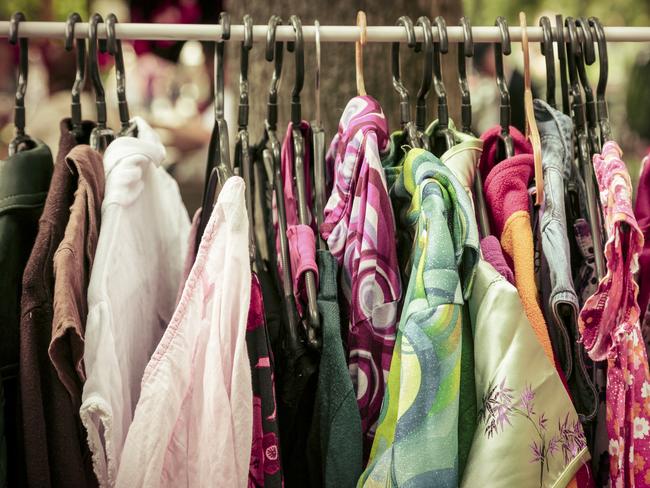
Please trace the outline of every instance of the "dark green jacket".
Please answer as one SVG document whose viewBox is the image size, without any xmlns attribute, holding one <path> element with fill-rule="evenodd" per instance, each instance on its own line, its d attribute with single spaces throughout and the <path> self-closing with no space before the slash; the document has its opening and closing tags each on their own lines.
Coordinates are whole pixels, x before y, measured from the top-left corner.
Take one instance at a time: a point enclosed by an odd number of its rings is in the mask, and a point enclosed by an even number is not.
<svg viewBox="0 0 650 488">
<path fill-rule="evenodd" d="M 18 384 L 19 337 L 21 285 L 23 271 L 30 254 L 38 228 L 38 222 L 47 194 L 53 169 L 52 155 L 48 147 L 39 141 L 35 147 L 18 153 L 0 162 L 0 368 L 4 398 L 4 410 L 0 420 L 0 486 L 25 486 L 24 457 L 22 453 L 22 422 L 20 412 Z"/>
</svg>

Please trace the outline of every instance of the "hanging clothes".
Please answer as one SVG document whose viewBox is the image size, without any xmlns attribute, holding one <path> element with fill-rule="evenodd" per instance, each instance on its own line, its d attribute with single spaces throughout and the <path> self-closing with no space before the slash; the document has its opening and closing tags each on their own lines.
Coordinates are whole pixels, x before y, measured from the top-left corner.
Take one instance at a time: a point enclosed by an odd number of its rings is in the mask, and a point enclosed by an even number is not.
<svg viewBox="0 0 650 488">
<path fill-rule="evenodd" d="M 307 271 L 312 271 L 317 279 L 318 269 L 315 258 L 315 220 L 311 214 L 309 218 L 310 225 L 300 224 L 298 213 L 298 205 L 294 179 L 294 169 L 293 124 L 289 123 L 285 138 L 282 145 L 281 162 L 281 171 L 283 182 L 284 198 L 286 217 L 286 231 L 289 247 L 291 274 L 296 305 L 301 316 L 303 308 L 307 304 L 304 276 Z M 310 155 L 310 144 L 306 142 L 303 156 L 305 176 L 305 193 L 307 202 L 312 202 L 312 197 L 310 171 L 311 162 Z M 312 141 L 311 129 L 308 122 L 302 121 L 299 128 L 305 141 Z M 274 224 L 276 239 L 276 248 L 277 256 L 280 256 L 280 243 L 277 214 L 274 210 Z M 277 259 L 278 275 L 282 277 L 281 260 Z"/>
<path fill-rule="evenodd" d="M 474 274 L 479 255 L 478 231 L 469 198 L 450 171 L 433 155 L 421 149 L 411 149 L 394 189 L 397 199 L 407 207 L 403 224 L 416 228 L 411 273 L 388 379 L 388 387 L 369 463 L 359 482 L 359 486 L 385 486 L 390 482 L 399 485 L 410 483 L 420 486 L 458 486 L 458 423 L 462 330 L 462 305 L 471 292 Z"/>
<path fill-rule="evenodd" d="M 177 184 L 161 165 L 165 157 L 165 150 L 154 130 L 142 119 L 137 117 L 132 120 L 137 126 L 138 137 L 119 137 L 108 146 L 104 155 L 104 169 L 106 177 L 105 197 L 102 206 L 102 225 L 88 290 L 88 315 L 86 327 L 84 359 L 86 374 L 80 411 L 81 419 L 88 433 L 88 442 L 93 455 L 93 464 L 100 486 L 114 486 L 124 443 L 140 393 L 142 374 L 172 315 L 178 286 L 180 282 L 190 224 Z"/>
<path fill-rule="evenodd" d="M 483 258 L 502 276 L 510 283 L 514 285 L 515 281 L 514 275 L 510 267 L 507 263 L 501 245 L 495 236 L 490 235 L 481 239 L 481 250 Z"/>
<path fill-rule="evenodd" d="M 387 149 L 388 141 L 387 121 L 378 102 L 369 96 L 358 96 L 349 101 L 342 115 L 338 129 L 326 156 L 326 164 L 334 173 L 333 190 L 325 208 L 325 218 L 320 230 L 331 252 L 341 267 L 340 284 L 344 299 L 344 317 L 349 317 L 349 326 L 344 335 L 348 353 L 348 364 L 360 411 L 364 438 L 364 462 L 367 458 L 376 432 L 394 346 L 401 288 L 395 241 L 395 222 L 379 154 Z"/>
<path fill-rule="evenodd" d="M 579 343 L 580 335 L 577 324 L 579 309 L 579 301 L 573 285 L 564 195 L 565 191 L 565 181 L 569 179 L 574 152 L 572 141 L 573 127 L 570 117 L 551 107 L 543 100 L 534 100 L 535 116 L 541 139 L 542 161 L 544 177 L 544 204 L 541 210 L 541 290 L 542 302 L 549 325 L 549 333 L 556 358 L 563 370 L 573 401 L 582 423 L 592 421 L 596 416 L 598 405 L 598 397 L 596 388 L 587 370 L 583 345 Z"/>
<path fill-rule="evenodd" d="M 593 361 L 607 360 L 607 426 L 609 438 L 610 470 L 611 486 L 647 486 L 650 482 L 650 466 L 646 462 L 650 454 L 650 414 L 648 398 L 650 394 L 650 373 L 648 367 L 648 360 L 639 325 L 639 309 L 636 299 L 638 288 L 632 276 L 638 268 L 638 256 L 643 246 L 643 235 L 634 217 L 631 201 L 632 189 L 628 172 L 621 158 L 622 153 L 615 141 L 608 141 L 603 147 L 601 154 L 594 155 L 593 160 L 608 238 L 605 248 L 605 255 L 607 262 L 607 274 L 599 284 L 597 292 L 588 299 L 578 319 L 583 343 Z"/>
<path fill-rule="evenodd" d="M 336 260 L 328 250 L 318 250 L 317 254 L 320 282 L 319 287 L 318 306 L 322 324 L 322 351 L 320 360 L 314 414 L 310 436 L 310 444 L 316 444 L 314 459 L 310 460 L 319 476 L 317 480 L 312 480 L 311 486 L 322 486 L 326 488 L 354 488 L 363 470 L 363 446 L 362 423 L 354 388 L 348 369 L 347 362 L 341 331 L 337 289 L 338 264 Z"/>
<path fill-rule="evenodd" d="M 17 153 L 0 162 L 0 250 L 0 267 L 2 271 L 0 281 L 0 294 L 3 298 L 0 304 L 0 370 L 2 374 L 2 386 L 0 390 L 0 398 L 4 398 L 2 421 L 0 425 L 0 482 L 4 481 L 7 486 L 25 486 L 24 442 L 22 428 L 22 414 L 20 407 L 19 376 L 19 348 L 22 284 L 23 271 L 30 255 L 38 230 L 38 223 L 45 202 L 53 171 L 53 162 L 50 149 L 39 140 L 34 147 Z"/>
<path fill-rule="evenodd" d="M 515 156 L 499 163 L 497 157 L 501 127 L 494 127 L 480 137 L 484 142 L 484 150 L 480 163 L 481 174 L 484 179 L 484 189 L 491 220 L 491 227 L 499 239 L 514 272 L 516 286 L 521 298 L 524 308 L 540 342 L 551 362 L 555 362 L 554 355 L 545 320 L 538 303 L 538 293 L 535 279 L 533 238 L 529 208 L 528 186 L 533 176 L 534 166 L 532 148 L 523 135 L 514 128 L 509 129 L 514 143 Z"/>
<path fill-rule="evenodd" d="M 578 417 L 561 381 L 537 340 L 524 311 L 516 289 L 482 257 L 478 263 L 474 285 L 468 301 L 468 317 L 471 324 L 470 336 L 479 347 L 473 348 L 476 376 L 476 389 L 479 393 L 480 401 L 477 430 L 472 430 L 473 438 L 468 463 L 463 473 L 461 486 L 471 487 L 483 484 L 489 479 L 489 486 L 567 486 L 582 464 L 588 461 L 589 455 Z M 461 141 L 443 156 L 443 162 L 453 173 L 473 201 L 472 189 L 481 146 L 473 143 L 471 136 L 464 135 L 465 142 Z M 497 240 L 494 251 L 499 260 L 500 246 Z M 523 408 L 516 407 L 518 401 Z M 505 459 L 509 462 L 495 462 Z"/>
<path fill-rule="evenodd" d="M 274 371 L 275 366 L 265 319 L 265 312 L 261 286 L 257 276 L 252 274 L 249 309 L 246 330 L 246 338 L 247 350 L 252 377 L 253 411 L 252 444 L 248 483 L 249 488 L 270 488 L 283 486 L 283 474 L 281 468 L 280 440 L 275 391 Z"/>
<path fill-rule="evenodd" d="M 126 441 L 116 483 L 117 487 L 147 487 L 210 486 L 217 482 L 226 486 L 244 487 L 248 485 L 253 427 L 253 400 L 250 368 L 245 338 L 251 291 L 251 275 L 248 251 L 248 220 L 245 204 L 243 179 L 234 175 L 226 181 L 220 193 L 202 238 L 196 258 L 173 316 L 142 377 L 142 391 Z"/>
<path fill-rule="evenodd" d="M 85 376 L 83 365 L 84 334 L 87 311 L 86 294 L 99 233 L 101 206 L 104 194 L 104 172 L 101 155 L 83 143 L 87 143 L 94 124 L 84 122 L 81 134 L 75 135 L 69 118 L 62 121 L 59 148 L 49 191 L 39 223 L 39 230 L 23 276 L 23 290 L 21 303 L 20 360 L 21 399 L 28 486 L 93 486 L 97 484 L 84 429 L 79 416 L 82 383 Z"/>
<path fill-rule="evenodd" d="M 639 255 L 639 270 L 637 274 L 637 281 L 639 286 L 638 301 L 640 309 L 640 318 L 642 334 L 643 339 L 646 346 L 646 352 L 650 355 L 650 313 L 648 312 L 650 303 L 650 163 L 650 153 L 642 160 L 642 170 L 639 179 L 634 210 L 635 217 L 642 232 L 644 237 L 644 245 Z"/>
<path fill-rule="evenodd" d="M 280 432 L 284 481 L 287 486 L 307 486 L 311 476 L 308 459 L 308 437 L 312 421 L 317 379 L 318 359 L 315 353 L 301 341 L 295 351 L 285 346 L 276 361 L 277 369 L 276 378 Z M 307 304 L 304 274 L 310 269 L 318 280 L 318 269 L 315 258 L 315 221 L 310 214 L 310 225 L 299 224 L 297 191 L 294 187 L 293 152 L 293 124 L 289 123 L 286 135 L 282 145 L 281 158 L 281 169 L 287 225 L 286 233 L 289 246 L 291 275 L 296 306 L 299 315 Z M 306 200 L 311 202 L 311 187 L 309 181 L 310 155 L 309 144 L 305 143 L 304 162 L 306 189 Z M 280 254 L 279 229 L 276 209 L 274 204 L 274 222 L 278 270 L 278 276 L 282 276 Z M 305 141 L 311 141 L 310 126 L 306 121 L 302 121 L 299 128 Z M 301 324 L 300 320 L 296 316 L 296 323 Z M 274 193 L 274 201 L 279 196 Z"/>
</svg>

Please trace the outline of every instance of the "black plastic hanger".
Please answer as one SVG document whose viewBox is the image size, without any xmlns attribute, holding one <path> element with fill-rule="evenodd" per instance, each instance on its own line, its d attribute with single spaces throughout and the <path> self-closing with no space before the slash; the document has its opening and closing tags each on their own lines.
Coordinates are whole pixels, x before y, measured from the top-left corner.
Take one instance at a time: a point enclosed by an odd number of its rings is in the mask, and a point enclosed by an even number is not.
<svg viewBox="0 0 650 488">
<path fill-rule="evenodd" d="M 312 139 L 314 184 L 315 195 L 314 200 L 314 208 L 318 230 L 317 235 L 318 248 L 321 250 L 327 250 L 326 244 L 320 233 L 320 228 L 324 221 L 324 210 L 327 203 L 326 186 L 326 148 L 325 133 L 322 126 L 320 105 L 320 82 L 321 60 L 320 29 L 320 24 L 316 20 L 314 24 L 315 30 L 315 47 L 316 61 L 315 84 L 315 120 L 311 122 Z M 359 11 L 357 18 L 358 24 L 361 16 Z M 365 13 L 362 19 L 364 27 L 365 25 Z"/>
<path fill-rule="evenodd" d="M 595 101 L 593 92 L 587 74 L 585 64 L 592 65 L 595 60 L 594 40 L 590 29 L 587 20 L 583 18 L 575 18 L 575 24 L 577 31 L 579 48 L 575 60 L 580 82 L 585 96 L 585 108 L 587 127 L 588 141 L 590 149 L 592 155 L 600 152 L 600 146 L 597 134 L 598 126 Z"/>
<path fill-rule="evenodd" d="M 608 78 L 608 62 L 607 43 L 602 25 L 597 17 L 590 17 L 588 21 L 589 25 L 594 28 L 595 35 L 598 47 L 599 69 L 599 79 L 596 92 L 596 101 L 600 132 L 600 137 L 601 147 L 606 142 L 612 139 L 611 126 L 609 121 L 608 108 L 606 97 L 606 90 Z"/>
<path fill-rule="evenodd" d="M 542 29 L 541 51 L 545 59 L 546 69 L 546 101 L 551 107 L 556 108 L 555 87 L 555 60 L 552 29 L 550 19 L 546 16 L 542 16 L 539 21 L 539 25 Z"/>
<path fill-rule="evenodd" d="M 408 143 L 413 147 L 421 147 L 416 128 L 411 118 L 410 102 L 408 92 L 401 79 L 400 69 L 400 58 L 399 54 L 400 46 L 400 41 L 392 43 L 391 54 L 392 80 L 393 86 L 398 93 L 400 98 L 400 123 L 407 136 Z M 407 39 L 407 43 L 410 48 L 415 48 L 417 44 L 413 22 L 408 16 L 401 16 L 395 24 L 403 26 L 406 32 Z"/>
<path fill-rule="evenodd" d="M 272 261 L 273 269 L 277 269 L 276 259 L 280 259 L 282 272 L 279 278 L 282 298 L 286 320 L 286 329 L 284 333 L 284 345 L 290 353 L 296 354 L 304 347 L 299 329 L 299 320 L 293 292 L 290 264 L 290 256 L 286 232 L 287 228 L 286 212 L 284 200 L 284 190 L 281 169 L 281 144 L 277 135 L 278 97 L 278 88 L 282 70 L 283 60 L 283 43 L 275 40 L 277 26 L 282 24 L 281 17 L 274 15 L 269 19 L 267 32 L 265 56 L 267 61 L 274 62 L 274 68 L 269 89 L 263 145 L 265 146 L 262 153 L 264 167 L 271 180 L 276 204 L 278 224 L 278 233 L 280 245 L 280 256 L 275 255 L 275 239 L 271 239 L 269 254 Z"/>
<path fill-rule="evenodd" d="M 300 94 L 304 84 L 304 45 L 301 21 L 297 15 L 290 16 L 290 22 L 294 30 L 295 41 L 289 43 L 287 47 L 289 52 L 293 52 L 295 60 L 295 79 L 291 97 L 291 111 L 293 150 L 294 175 L 297 193 L 298 215 L 299 222 L 304 225 L 310 225 L 310 217 L 309 206 L 307 201 L 304 163 L 305 143 L 300 126 L 302 121 Z M 317 306 L 317 293 L 316 280 L 313 271 L 305 271 L 305 285 L 307 297 L 307 316 L 302 319 L 306 324 L 307 344 L 314 349 L 320 348 L 320 319 Z"/>
<path fill-rule="evenodd" d="M 106 52 L 106 41 L 97 39 L 97 24 L 103 22 L 102 16 L 96 12 L 91 18 L 89 24 L 89 48 L 88 67 L 95 94 L 97 117 L 97 124 L 91 133 L 90 138 L 90 146 L 102 153 L 110 143 L 114 140 L 115 136 L 114 132 L 107 125 L 107 114 L 104 89 L 99 70 L 97 51 Z"/>
<path fill-rule="evenodd" d="M 115 63 L 117 94 L 118 105 L 121 128 L 118 136 L 137 136 L 137 127 L 131 122 L 126 94 L 126 78 L 123 54 L 121 42 L 116 36 L 115 25 L 118 21 L 116 15 L 112 13 L 106 17 L 107 44 L 108 52 L 114 57 Z"/>
<path fill-rule="evenodd" d="M 25 122 L 26 122 L 24 101 L 27 87 L 28 77 L 28 39 L 23 37 L 18 37 L 19 26 L 20 22 L 25 21 L 25 15 L 21 12 L 17 12 L 12 15 L 10 23 L 9 42 L 13 45 L 19 44 L 19 62 L 17 90 L 15 97 L 14 122 L 15 128 L 15 136 L 11 141 L 8 148 L 8 153 L 10 156 L 21 151 L 35 147 L 36 143 L 25 131 Z"/>
<path fill-rule="evenodd" d="M 557 46 L 560 72 L 561 93 L 562 103 L 562 111 L 567 115 L 571 115 L 571 108 L 569 94 L 569 86 L 567 78 L 567 62 L 564 29 L 564 24 L 562 15 L 557 14 L 555 18 L 556 22 L 554 39 Z"/>
<path fill-rule="evenodd" d="M 75 80 L 72 87 L 71 94 L 71 119 L 72 131 L 76 137 L 80 137 L 83 131 L 82 126 L 82 109 L 80 100 L 80 96 L 85 83 L 86 55 L 86 41 L 83 37 L 76 39 L 76 69 Z M 74 35 L 75 24 L 82 21 L 81 15 L 75 12 L 70 14 L 66 22 L 65 31 L 65 39 L 64 46 L 67 51 L 71 51 L 75 40 Z"/>
<path fill-rule="evenodd" d="M 495 63 L 497 83 L 500 94 L 500 120 L 501 132 L 500 136 L 503 144 L 504 158 L 499 159 L 511 158 L 514 154 L 514 150 L 513 141 L 510 132 L 510 122 L 511 118 L 510 97 L 507 80 L 504 73 L 503 56 L 511 54 L 511 45 L 507 23 L 504 17 L 500 16 L 496 20 L 495 25 L 499 28 L 501 41 L 496 43 L 494 47 Z"/>
<path fill-rule="evenodd" d="M 199 222 L 195 246 L 197 250 L 213 209 L 215 198 L 227 179 L 233 175 L 230 161 L 228 129 L 224 114 L 224 69 L 225 41 L 230 38 L 230 16 L 225 12 L 220 13 L 221 39 L 215 43 L 214 78 L 214 104 L 215 122 L 208 149 L 208 158 L 206 166 L 206 180 L 203 197 L 201 214 Z"/>
<path fill-rule="evenodd" d="M 253 18 L 248 14 L 243 17 L 244 33 L 244 39 L 241 43 L 240 58 L 240 66 L 238 123 L 238 131 L 235 152 L 235 167 L 239 168 L 239 173 L 245 181 L 245 200 L 249 221 L 249 255 L 253 268 L 256 269 L 254 236 L 253 185 L 252 159 L 248 129 L 249 109 L 249 88 L 248 75 L 249 53 L 253 46 Z"/>
<path fill-rule="evenodd" d="M 417 95 L 416 104 L 416 128 L 423 147 L 428 150 L 429 148 L 429 142 L 423 135 L 427 121 L 427 97 L 433 81 L 433 45 L 431 23 L 427 16 L 422 16 L 417 19 L 416 25 L 423 28 L 424 41 L 416 44 L 415 51 L 420 52 L 424 46 L 424 58 L 422 82 Z"/>
<path fill-rule="evenodd" d="M 569 35 L 566 47 L 567 55 L 569 80 L 571 89 L 572 108 L 578 154 L 579 165 L 585 185 L 588 211 L 588 218 L 592 235 L 596 272 L 599 278 L 604 277 L 605 269 L 600 211 L 594 171 L 591 159 L 584 108 L 576 62 L 576 58 L 581 55 L 580 40 L 575 22 L 572 17 L 567 17 L 565 22 Z"/>
<path fill-rule="evenodd" d="M 449 128 L 449 123 L 448 106 L 446 90 L 442 76 L 442 67 L 441 54 L 447 54 L 449 47 L 446 22 L 442 16 L 436 16 L 435 21 L 438 34 L 437 41 L 434 41 L 434 58 L 433 62 L 434 78 L 434 86 L 437 97 L 438 129 L 444 137 L 447 150 L 454 145 L 454 138 Z"/>
<path fill-rule="evenodd" d="M 458 44 L 458 77 L 461 95 L 461 130 L 466 133 L 472 134 L 472 114 L 471 99 L 467 74 L 466 58 L 473 58 L 474 50 L 474 45 L 470 20 L 466 17 L 461 17 L 460 22 L 463 32 L 464 41 Z"/>
</svg>

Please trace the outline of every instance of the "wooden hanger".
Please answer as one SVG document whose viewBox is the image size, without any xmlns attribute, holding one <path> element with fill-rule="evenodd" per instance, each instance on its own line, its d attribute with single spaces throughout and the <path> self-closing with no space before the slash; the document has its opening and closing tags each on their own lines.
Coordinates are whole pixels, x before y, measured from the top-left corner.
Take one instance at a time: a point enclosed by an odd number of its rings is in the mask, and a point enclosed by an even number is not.
<svg viewBox="0 0 650 488">
<path fill-rule="evenodd" d="M 363 64 L 363 47 L 366 43 L 367 26 L 366 15 L 364 11 L 360 10 L 357 15 L 357 25 L 360 29 L 360 40 L 355 42 L 355 58 L 356 80 L 357 91 L 359 96 L 363 96 L 367 95 L 365 87 Z"/>
<path fill-rule="evenodd" d="M 536 192 L 535 205 L 538 206 L 542 204 L 544 195 L 543 174 L 541 146 L 541 141 L 535 118 L 531 86 L 529 50 L 527 31 L 526 16 L 522 10 L 519 15 L 522 40 L 521 38 L 524 63 L 524 83 L 525 87 L 524 96 L 524 104 L 526 124 L 526 135 L 532 144 L 534 160 L 535 180 L 535 186 Z"/>
</svg>

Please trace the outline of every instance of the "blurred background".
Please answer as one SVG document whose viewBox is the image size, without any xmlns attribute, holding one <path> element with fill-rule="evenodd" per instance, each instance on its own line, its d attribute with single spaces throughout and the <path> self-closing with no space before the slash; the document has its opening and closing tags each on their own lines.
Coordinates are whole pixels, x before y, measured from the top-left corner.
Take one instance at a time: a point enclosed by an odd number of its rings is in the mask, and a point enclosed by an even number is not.
<svg viewBox="0 0 650 488">
<path fill-rule="evenodd" d="M 24 11 L 28 20 L 64 21 L 71 12 L 78 12 L 86 22 L 92 13 L 115 13 L 120 22 L 217 23 L 220 10 L 227 10 L 237 25 L 245 13 L 251 14 L 255 24 L 266 24 L 271 14 L 279 14 L 286 21 L 290 14 L 298 14 L 306 26 L 317 20 L 323 25 L 354 25 L 358 9 L 366 11 L 368 25 L 394 25 L 400 15 L 408 15 L 415 21 L 421 15 L 445 17 L 448 25 L 458 25 L 461 16 L 468 16 L 474 26 L 491 25 L 500 14 L 512 25 L 518 25 L 518 11 L 526 11 L 529 25 L 537 25 L 541 15 L 549 15 L 554 26 L 554 15 L 599 17 L 604 26 L 650 26 L 650 1 L 644 0 L 396 0 L 335 0 L 306 2 L 294 0 L 246 1 L 170 0 L 99 0 L 3 0 L 0 4 L 0 19 L 8 21 L 13 11 Z M 168 150 L 167 164 L 179 183 L 190 212 L 200 204 L 208 142 L 214 119 L 212 104 L 214 43 L 137 41 L 123 43 L 126 68 L 127 93 L 131 114 L 142 116 L 159 129 Z M 633 180 L 638 176 L 640 160 L 650 147 L 650 45 L 646 43 L 609 43 L 608 99 L 614 135 L 624 150 Z M 60 119 L 69 115 L 70 91 L 75 75 L 75 53 L 65 51 L 62 40 L 31 40 L 29 50 L 29 81 L 26 102 L 28 134 L 46 141 L 56 153 Z M 355 96 L 354 44 L 322 43 L 321 100 L 323 122 L 328 141 L 336 131 L 339 117 L 349 98 Z M 492 45 L 477 45 L 475 56 L 469 64 L 474 127 L 477 134 L 498 122 L 498 91 L 495 83 Z M 365 49 L 365 76 L 367 92 L 380 101 L 394 131 L 399 127 L 398 97 L 391 85 L 389 44 L 368 44 Z M 13 136 L 13 111 L 18 51 L 0 38 L 0 158 L 6 156 L 7 145 Z M 249 127 L 252 142 L 261 137 L 272 64 L 265 61 L 263 44 L 255 44 L 250 55 L 249 81 L 251 110 Z M 226 44 L 226 110 L 232 139 L 236 133 L 239 68 L 239 43 Z M 505 61 L 513 99 L 513 125 L 523 125 L 521 75 L 523 62 L 519 43 L 513 43 L 513 52 Z M 443 57 L 443 73 L 453 119 L 459 120 L 460 106 L 457 73 L 456 45 L 451 44 L 449 54 Z M 306 76 L 302 97 L 303 119 L 314 118 L 315 44 L 305 44 Z M 115 75 L 111 56 L 100 55 L 111 128 L 118 128 Z M 402 71 L 413 100 L 421 79 L 422 59 L 402 46 Z M 286 52 L 280 100 L 280 128 L 287 123 L 294 68 L 292 56 Z M 531 47 L 534 88 L 541 97 L 545 94 L 545 65 L 536 42 Z M 95 119 L 94 97 L 88 81 L 82 101 L 84 119 Z M 428 105 L 429 121 L 435 118 L 435 97 L 432 89 Z M 597 63 L 587 69 L 594 88 L 598 77 Z"/>
</svg>

